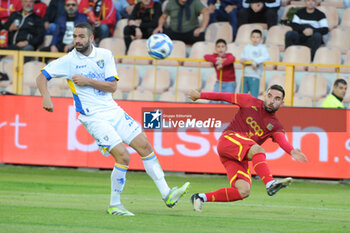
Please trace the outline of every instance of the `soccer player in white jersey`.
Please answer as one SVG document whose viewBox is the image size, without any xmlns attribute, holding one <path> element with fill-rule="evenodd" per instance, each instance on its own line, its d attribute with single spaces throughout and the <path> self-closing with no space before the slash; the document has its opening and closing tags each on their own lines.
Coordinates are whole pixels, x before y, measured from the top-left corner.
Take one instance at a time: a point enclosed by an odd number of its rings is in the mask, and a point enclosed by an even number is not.
<svg viewBox="0 0 350 233">
<path fill-rule="evenodd" d="M 52 78 L 66 78 L 73 95 L 76 111 L 80 113 L 79 120 L 96 141 L 102 154 L 106 156 L 110 154 L 115 158 L 115 164 L 111 176 L 111 193 L 110 204 L 107 211 L 109 214 L 118 215 L 133 216 L 134 214 L 124 208 L 120 200 L 120 195 L 124 188 L 130 156 L 124 143 L 128 144 L 140 154 L 147 174 L 152 178 L 160 192 L 165 203 L 169 207 L 173 207 L 176 203 L 189 189 L 190 183 L 186 182 L 182 187 L 170 189 L 164 177 L 163 171 L 161 167 L 150 143 L 138 124 L 126 113 L 124 112 L 112 98 L 112 93 L 116 91 L 118 77 L 113 55 L 109 50 L 94 47 L 92 43 L 94 38 L 92 28 L 89 23 L 80 23 L 75 26 L 74 31 L 74 49 L 68 54 L 53 61 L 43 68 L 42 72 L 37 78 L 37 85 L 43 98 L 42 106 L 46 111 L 53 112 L 54 108 L 47 86 L 47 82 Z"/>
</svg>

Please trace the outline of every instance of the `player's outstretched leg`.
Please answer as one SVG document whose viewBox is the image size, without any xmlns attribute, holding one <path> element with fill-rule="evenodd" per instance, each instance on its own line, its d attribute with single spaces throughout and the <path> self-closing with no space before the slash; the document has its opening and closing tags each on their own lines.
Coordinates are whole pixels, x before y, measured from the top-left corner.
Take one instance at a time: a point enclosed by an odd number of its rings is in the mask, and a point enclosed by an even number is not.
<svg viewBox="0 0 350 233">
<path fill-rule="evenodd" d="M 168 207 L 173 208 L 180 198 L 185 194 L 186 194 L 190 187 L 190 183 L 186 182 L 184 185 L 179 188 L 175 187 L 175 188 L 170 189 L 164 177 L 164 173 L 154 152 L 152 147 L 148 141 L 146 136 L 142 132 L 131 141 L 130 146 L 136 150 L 141 156 L 142 161 L 147 174 L 151 177 L 161 194 L 163 200 Z"/>
<path fill-rule="evenodd" d="M 110 203 L 106 213 L 113 215 L 134 216 L 134 214 L 124 208 L 124 207 L 121 203 L 120 196 L 123 191 L 126 181 L 126 175 L 128 168 L 129 160 L 130 156 L 124 144 L 120 143 L 113 148 L 110 152 L 115 159 L 116 162 L 114 166 L 113 170 L 111 174 L 111 192 Z"/>
<path fill-rule="evenodd" d="M 249 196 L 250 186 L 248 182 L 248 189 L 243 187 L 244 188 L 241 188 L 242 186 L 238 188 L 234 187 L 222 188 L 217 190 L 213 192 L 205 193 L 198 193 L 194 194 L 191 196 L 191 200 L 193 207 L 194 211 L 198 211 L 200 212 L 205 201 L 206 202 L 231 202 L 241 200 Z"/>
<path fill-rule="evenodd" d="M 173 208 L 177 202 L 181 197 L 187 193 L 190 187 L 190 183 L 188 182 L 187 181 L 184 185 L 179 188 L 175 187 L 171 189 L 166 197 L 164 198 L 163 199 L 167 207 L 168 206 L 169 208 Z"/>
<path fill-rule="evenodd" d="M 277 193 L 280 189 L 288 187 L 292 182 L 292 178 L 290 177 L 289 177 L 279 180 L 276 181 L 271 184 L 270 187 L 267 188 L 267 192 L 269 196 L 272 196 Z"/>
<path fill-rule="evenodd" d="M 253 167 L 256 172 L 264 183 L 266 187 L 268 195 L 272 196 L 277 193 L 280 189 L 284 188 L 291 184 L 292 180 L 290 177 L 277 181 L 274 179 L 271 173 L 267 163 L 266 160 L 266 156 L 263 149 L 260 146 L 254 145 L 251 149 L 249 153 L 253 154 L 251 160 L 252 158 Z"/>
<path fill-rule="evenodd" d="M 196 193 L 191 196 L 191 200 L 193 207 L 194 211 L 196 211 L 201 212 L 202 206 L 204 202 L 204 200 L 200 195 L 199 197 L 199 193 Z"/>
</svg>

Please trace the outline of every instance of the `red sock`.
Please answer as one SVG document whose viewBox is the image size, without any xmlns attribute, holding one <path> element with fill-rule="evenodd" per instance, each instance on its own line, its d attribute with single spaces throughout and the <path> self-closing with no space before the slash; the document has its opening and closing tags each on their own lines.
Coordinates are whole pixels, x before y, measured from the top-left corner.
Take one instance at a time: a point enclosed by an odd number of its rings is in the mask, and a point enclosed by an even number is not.
<svg viewBox="0 0 350 233">
<path fill-rule="evenodd" d="M 231 188 L 223 188 L 219 189 L 216 191 L 208 193 L 205 193 L 208 202 L 230 202 L 238 200 L 242 200 L 242 198 L 237 188 L 229 187 Z"/>
<path fill-rule="evenodd" d="M 253 166 L 255 171 L 264 183 L 265 185 L 269 182 L 273 180 L 274 180 L 267 164 L 266 159 L 266 155 L 263 153 L 258 153 L 254 155 L 253 154 L 252 160 Z"/>
</svg>

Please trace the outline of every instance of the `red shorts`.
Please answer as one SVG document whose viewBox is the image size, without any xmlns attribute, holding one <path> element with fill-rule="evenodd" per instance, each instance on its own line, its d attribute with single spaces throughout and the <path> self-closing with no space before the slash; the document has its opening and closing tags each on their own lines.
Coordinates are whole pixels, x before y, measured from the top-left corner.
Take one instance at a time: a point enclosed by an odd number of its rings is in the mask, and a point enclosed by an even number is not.
<svg viewBox="0 0 350 233">
<path fill-rule="evenodd" d="M 219 139 L 217 147 L 218 152 L 220 156 L 220 159 L 226 170 L 227 175 L 231 186 L 234 186 L 235 181 L 238 179 L 242 179 L 246 181 L 251 184 L 251 176 L 249 171 L 248 162 L 246 158 L 249 150 L 256 142 L 251 139 L 244 137 L 237 133 L 230 131 L 223 133 Z"/>
</svg>

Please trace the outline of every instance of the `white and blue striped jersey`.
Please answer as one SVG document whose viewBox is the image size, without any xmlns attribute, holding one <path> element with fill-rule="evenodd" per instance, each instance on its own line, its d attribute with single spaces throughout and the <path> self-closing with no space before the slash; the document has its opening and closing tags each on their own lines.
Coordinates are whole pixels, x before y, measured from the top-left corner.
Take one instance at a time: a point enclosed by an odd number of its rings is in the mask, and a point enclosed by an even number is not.
<svg viewBox="0 0 350 233">
<path fill-rule="evenodd" d="M 115 79 L 119 80 L 112 52 L 106 49 L 93 47 L 92 52 L 88 57 L 78 52 L 74 49 L 66 55 L 51 62 L 43 68 L 42 72 L 49 81 L 52 78 L 66 78 L 73 95 L 76 111 L 84 115 L 90 115 L 100 111 L 107 111 L 111 109 L 115 109 L 118 105 L 112 98 L 112 93 L 98 90 L 90 86 L 79 86 L 74 84 L 71 77 L 76 74 L 80 74 L 88 78 L 103 81 L 112 81 Z"/>
</svg>

